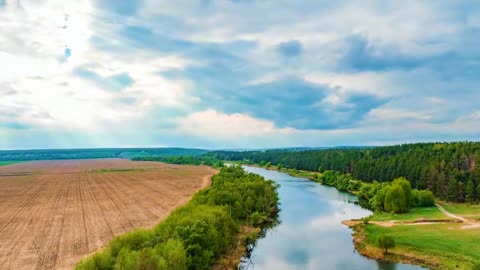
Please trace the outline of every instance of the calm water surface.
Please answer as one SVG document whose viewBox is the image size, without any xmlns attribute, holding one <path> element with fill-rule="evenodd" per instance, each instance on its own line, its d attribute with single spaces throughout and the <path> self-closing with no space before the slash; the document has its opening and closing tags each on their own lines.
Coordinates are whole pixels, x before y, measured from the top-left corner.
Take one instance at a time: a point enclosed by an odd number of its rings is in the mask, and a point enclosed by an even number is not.
<svg viewBox="0 0 480 270">
<path fill-rule="evenodd" d="M 251 257 L 251 261 L 244 264 L 243 269 L 270 270 L 301 269 L 356 270 L 368 270 L 372 269 L 393 270 L 410 270 L 425 269 L 420 267 L 402 264 L 383 263 L 368 259 L 358 254 L 354 249 L 352 241 L 351 230 L 347 227 L 341 224 L 342 220 L 364 217 L 370 215 L 370 211 L 364 209 L 353 203 L 357 198 L 347 193 L 342 193 L 333 188 L 326 186 L 301 178 L 293 177 L 287 174 L 254 167 L 244 167 L 246 171 L 256 173 L 281 184 L 279 191 L 281 206 L 280 218 L 281 224 L 272 229 L 267 231 L 265 238 L 259 239 Z"/>
</svg>

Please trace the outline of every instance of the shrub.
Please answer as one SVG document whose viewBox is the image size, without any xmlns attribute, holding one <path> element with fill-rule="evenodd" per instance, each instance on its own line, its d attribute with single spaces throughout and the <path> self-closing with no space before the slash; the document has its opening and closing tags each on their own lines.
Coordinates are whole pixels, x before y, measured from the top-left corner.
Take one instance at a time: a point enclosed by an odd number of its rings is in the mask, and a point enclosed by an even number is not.
<svg viewBox="0 0 480 270">
<path fill-rule="evenodd" d="M 422 190 L 420 191 L 419 192 L 419 206 L 426 207 L 430 206 L 434 206 L 434 196 L 432 192 L 428 190 Z"/>
</svg>

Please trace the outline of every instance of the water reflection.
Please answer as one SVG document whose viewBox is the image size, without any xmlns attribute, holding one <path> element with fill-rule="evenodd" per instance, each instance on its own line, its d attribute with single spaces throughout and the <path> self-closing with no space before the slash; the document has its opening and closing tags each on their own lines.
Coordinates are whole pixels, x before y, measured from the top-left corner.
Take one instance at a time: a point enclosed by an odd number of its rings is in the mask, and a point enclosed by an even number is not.
<svg viewBox="0 0 480 270">
<path fill-rule="evenodd" d="M 259 270 L 266 269 L 282 270 L 287 269 L 314 269 L 349 270 L 353 269 L 360 270 L 374 269 L 391 270 L 411 270 L 424 268 L 414 266 L 379 262 L 362 257 L 353 248 L 351 233 L 350 229 L 341 224 L 342 220 L 365 217 L 369 215 L 370 211 L 364 209 L 355 204 L 356 197 L 350 194 L 338 192 L 336 189 L 320 185 L 304 179 L 292 177 L 286 174 L 253 167 L 244 167 L 247 171 L 256 173 L 275 181 L 281 185 L 279 191 L 281 206 L 280 218 L 281 224 L 266 232 L 265 238 L 259 240 L 251 255 L 251 261 L 244 264 L 242 268 Z"/>
</svg>

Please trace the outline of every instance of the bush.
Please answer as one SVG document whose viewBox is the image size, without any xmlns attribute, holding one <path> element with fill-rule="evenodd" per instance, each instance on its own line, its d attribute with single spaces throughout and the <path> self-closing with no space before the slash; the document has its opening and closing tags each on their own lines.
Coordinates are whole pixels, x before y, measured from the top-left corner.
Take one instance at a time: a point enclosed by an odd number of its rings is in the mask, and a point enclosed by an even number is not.
<svg viewBox="0 0 480 270">
<path fill-rule="evenodd" d="M 419 191 L 419 206 L 423 207 L 434 206 L 435 202 L 434 201 L 434 196 L 432 192 L 428 190 L 423 190 Z"/>
</svg>

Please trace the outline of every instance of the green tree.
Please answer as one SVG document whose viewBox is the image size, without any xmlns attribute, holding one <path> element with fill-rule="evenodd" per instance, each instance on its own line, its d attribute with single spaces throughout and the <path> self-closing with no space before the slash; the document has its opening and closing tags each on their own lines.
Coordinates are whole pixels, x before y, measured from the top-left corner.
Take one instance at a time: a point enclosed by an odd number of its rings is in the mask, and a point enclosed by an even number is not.
<svg viewBox="0 0 480 270">
<path fill-rule="evenodd" d="M 456 201 L 458 197 L 458 193 L 457 182 L 454 177 L 451 177 L 448 182 L 447 193 L 447 200 L 450 201 Z"/>
<path fill-rule="evenodd" d="M 151 249 L 144 249 L 139 253 L 135 269 L 138 270 L 156 270 L 158 267 L 158 263 Z"/>
<path fill-rule="evenodd" d="M 477 187 L 477 201 L 480 201 L 480 184 L 478 184 Z"/>
<path fill-rule="evenodd" d="M 400 185 L 403 190 L 405 195 L 406 203 L 406 207 L 407 211 L 411 207 L 413 202 L 412 197 L 412 190 L 410 182 L 405 178 L 404 177 L 400 177 L 393 180 L 392 185 Z"/>
<path fill-rule="evenodd" d="M 384 250 L 384 254 L 387 254 L 389 249 L 393 249 L 395 246 L 395 240 L 391 237 L 386 235 L 382 235 L 377 239 L 377 243 L 380 248 Z"/>
<path fill-rule="evenodd" d="M 386 211 L 396 213 L 402 213 L 408 211 L 407 204 L 405 193 L 403 189 L 400 185 L 396 184 L 395 184 L 390 187 L 386 193 L 385 197 L 384 208 Z"/>
<path fill-rule="evenodd" d="M 379 211 L 383 211 L 384 209 L 385 200 L 386 194 L 390 188 L 390 185 L 384 182 L 373 197 L 374 198 L 370 199 L 369 203 L 373 209 L 374 210 Z"/>
<path fill-rule="evenodd" d="M 172 270 L 182 270 L 187 268 L 187 263 L 186 254 L 185 250 L 181 241 L 174 239 L 169 239 L 165 245 L 161 245 L 157 247 L 156 253 L 160 255 L 164 259 L 164 263 L 167 269 Z"/>
<path fill-rule="evenodd" d="M 475 188 L 472 179 L 469 179 L 469 180 L 466 187 L 466 201 L 470 203 L 474 202 L 475 198 Z"/>
<path fill-rule="evenodd" d="M 116 262 L 114 268 L 114 270 L 126 270 L 135 269 L 137 262 L 138 255 L 137 252 L 127 250 L 129 249 L 127 248 L 122 248 L 118 254 L 116 258 Z"/>
<path fill-rule="evenodd" d="M 446 178 L 444 172 L 440 173 L 438 178 L 438 182 L 436 186 L 436 196 L 437 196 L 443 199 L 446 199 L 445 193 L 446 187 L 446 182 L 447 184 Z"/>
</svg>

